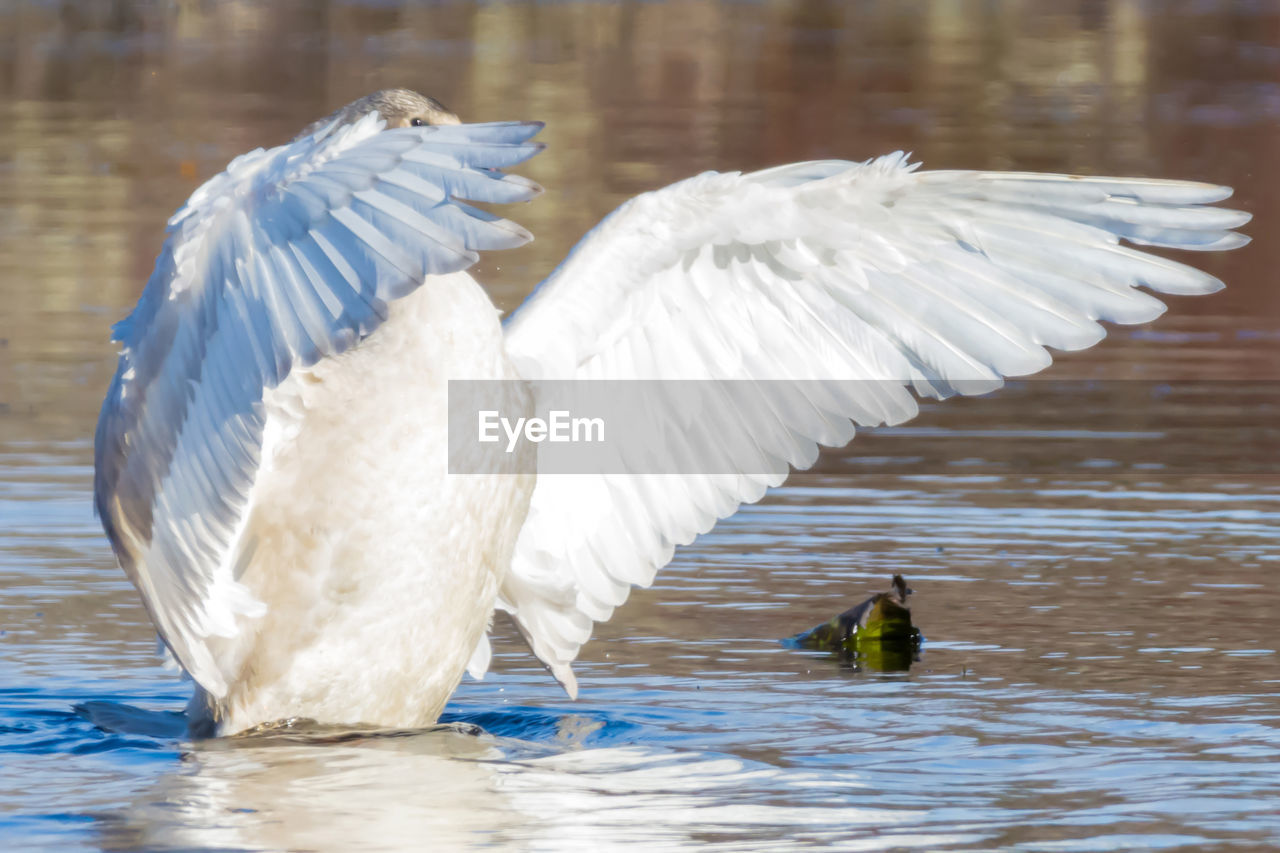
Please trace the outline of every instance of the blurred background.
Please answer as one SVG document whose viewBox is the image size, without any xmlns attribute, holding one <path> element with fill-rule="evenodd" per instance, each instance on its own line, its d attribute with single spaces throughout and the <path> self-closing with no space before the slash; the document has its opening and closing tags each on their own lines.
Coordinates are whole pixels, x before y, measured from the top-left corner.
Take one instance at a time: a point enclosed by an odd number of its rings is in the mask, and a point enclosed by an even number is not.
<svg viewBox="0 0 1280 853">
<path fill-rule="evenodd" d="M 804 158 L 862 159 L 902 148 L 930 167 L 1043 170 L 1179 177 L 1235 184 L 1236 203 L 1257 214 L 1255 246 L 1229 259 L 1197 258 L 1219 274 L 1230 269 L 1232 289 L 1193 311 L 1247 318 L 1276 317 L 1280 299 L 1269 272 L 1280 267 L 1280 245 L 1264 235 L 1280 204 L 1280 11 L 1273 2 L 1104 2 L 865 2 L 507 3 L 285 2 L 23 2 L 0 2 L 0 299 L 0 402 L 35 408 L 60 437 L 83 436 L 113 365 L 105 328 L 132 307 L 158 250 L 166 217 L 239 152 L 284 142 L 309 122 L 372 90 L 399 85 L 434 95 L 466 120 L 540 119 L 549 150 L 522 169 L 548 189 L 536 203 L 508 212 L 538 236 L 528 249 L 486 259 L 478 274 L 508 311 L 600 217 L 629 196 L 705 170 L 747 170 Z M 1239 378 L 1275 373 L 1278 342 L 1272 337 L 1231 365 Z"/>
<path fill-rule="evenodd" d="M 618 843 L 790 844 L 1095 850 L 1280 844 L 1276 651 L 1280 370 L 1280 5 L 1272 0 L 1063 0 L 568 2 L 281 2 L 0 0 L 0 847 L 340 849 L 413 847 L 413 839 L 594 849 Z M 238 153 L 285 142 L 311 121 L 374 89 L 416 88 L 471 121 L 542 119 L 547 150 L 520 169 L 547 189 L 534 203 L 501 211 L 537 235 L 530 247 L 484 257 L 475 271 L 501 308 L 510 311 L 592 225 L 624 199 L 707 169 L 744 170 L 817 157 L 860 160 L 902 148 L 931 168 L 1009 169 L 1186 178 L 1232 185 L 1255 242 L 1236 253 L 1179 257 L 1222 277 L 1229 289 L 1212 297 L 1169 299 L 1171 311 L 1152 326 L 1111 330 L 1107 341 L 989 399 L 948 401 L 897 432 L 870 433 L 693 545 L 598 632 L 577 666 L 584 698 L 571 705 L 500 621 L 494 675 L 462 687 L 451 713 L 545 752 L 535 762 L 461 765 L 440 755 L 494 756 L 489 746 L 404 739 L 376 749 L 192 749 L 172 735 L 105 734 L 69 709 L 87 699 L 176 711 L 188 689 L 156 664 L 148 619 L 114 562 L 90 510 L 93 426 L 116 359 L 107 329 L 134 306 L 160 247 L 167 216 Z M 828 619 L 901 571 L 908 576 L 927 647 L 909 676 L 867 674 L 780 648 L 777 639 Z"/>
</svg>

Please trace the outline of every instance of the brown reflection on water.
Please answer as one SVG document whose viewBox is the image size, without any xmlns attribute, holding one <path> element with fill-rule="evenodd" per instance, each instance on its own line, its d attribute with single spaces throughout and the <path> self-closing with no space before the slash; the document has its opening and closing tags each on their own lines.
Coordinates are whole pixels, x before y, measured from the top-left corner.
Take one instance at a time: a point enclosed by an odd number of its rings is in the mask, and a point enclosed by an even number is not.
<svg viewBox="0 0 1280 853">
<path fill-rule="evenodd" d="M 548 188 L 539 200 L 508 212 L 538 235 L 529 248 L 485 258 L 476 272 L 509 311 L 588 229 L 625 198 L 707 169 L 751 169 L 799 159 L 866 157 L 907 148 L 930 167 L 1024 169 L 1184 177 L 1235 185 L 1235 204 L 1254 213 L 1252 246 L 1230 255 L 1190 257 L 1230 283 L 1227 292 L 1199 300 L 1177 299 L 1151 333 L 1120 330 L 1095 350 L 1064 357 L 1051 377 L 1280 379 L 1280 242 L 1273 240 L 1280 213 L 1280 10 L 1231 3 L 1053 2 L 834 2 L 688 3 L 12 3 L 0 8 L 0 494 L 0 588 L 9 643 L 40 651 L 19 660 L 24 674 L 147 666 L 151 629 L 87 514 L 92 427 L 115 357 L 106 332 L 140 294 L 171 211 L 237 153 L 282 142 L 311 120 L 372 89 L 403 84 L 436 96 L 468 120 L 543 119 L 548 150 L 522 170 Z M 603 680 L 634 669 L 694 680 L 766 667 L 780 684 L 823 676 L 814 660 L 777 655 L 769 642 L 829 617 L 906 568 L 930 650 L 924 664 L 937 673 L 974 668 L 1009 681 L 1225 693 L 1265 677 L 1272 660 L 1250 656 L 1273 636 L 1277 596 L 1266 554 L 1270 522 L 1247 519 L 1269 509 L 1276 477 L 1095 471 L 1057 445 L 1024 445 L 1040 467 L 1030 474 L 1009 469 L 1010 442 L 945 433 L 1025 426 L 1016 413 L 1039 398 L 1012 390 L 1007 396 L 931 407 L 917 423 L 943 434 L 867 438 L 673 565 L 654 592 L 640 593 L 584 652 L 583 670 Z M 1219 399 L 1224 419 L 1269 427 L 1270 409 L 1233 391 Z M 1166 458 L 1204 450 L 1203 432 L 1163 438 Z M 1212 515 L 1222 507 L 1178 494 L 1227 498 L 1239 517 Z M 1164 429 L 1144 407 L 1123 428 Z M 897 457 L 893 470 L 869 470 L 858 456 Z M 533 664 L 510 644 L 508 670 Z M 1253 431 L 1258 451 L 1274 446 L 1274 433 Z M 982 643 L 1004 643 L 1007 654 L 983 657 Z M 1067 462 L 1046 466 L 1042 454 L 1062 452 Z M 977 460 L 947 476 L 947 463 Z"/>
<path fill-rule="evenodd" d="M 712 3 L 492 4 L 204 3 L 16 4 L 0 20 L 0 87 L 5 93 L 2 145 L 5 248 L 0 263 L 18 297 L 18 357 L 57 346 L 26 314 L 95 308 L 114 318 L 132 303 L 149 269 L 165 218 L 197 184 L 248 148 L 280 143 L 313 118 L 379 86 L 407 85 L 435 94 L 467 119 L 542 118 L 550 150 L 527 167 L 549 193 L 517 214 L 540 238 L 530 249 L 487 260 L 483 270 L 502 306 L 511 308 L 581 234 L 623 198 L 705 169 L 746 169 L 811 157 L 863 158 L 899 148 L 910 149 L 932 167 L 1005 168 L 1172 175 L 1235 183 L 1242 203 L 1266 222 L 1279 194 L 1274 156 L 1280 103 L 1274 16 L 1174 3 L 1156 13 L 1140 2 L 1081 3 Z M 1213 310 L 1247 314 L 1276 305 L 1270 288 L 1252 287 L 1242 270 L 1274 268 L 1276 248 L 1264 244 L 1237 259 L 1207 261 L 1215 271 L 1229 272 L 1236 292 L 1218 300 Z M 101 324 L 84 323 L 84 336 L 99 340 Z M 41 283 L 15 287 L 12 278 L 42 278 Z"/>
<path fill-rule="evenodd" d="M 213 3 L 117 4 L 14 4 L 0 13 L 0 353 L 0 446 L 50 451 L 80 467 L 88 464 L 93 418 L 114 362 L 107 326 L 127 312 L 143 286 L 168 216 L 198 184 L 246 149 L 280 143 L 313 118 L 376 87 L 406 85 L 434 94 L 467 119 L 542 118 L 549 148 L 525 170 L 548 188 L 544 197 L 511 213 L 539 236 L 528 249 L 485 258 L 478 271 L 501 307 L 511 309 L 597 219 L 629 196 L 705 169 L 747 169 L 813 157 L 863 158 L 898 148 L 912 149 L 928 166 L 1033 169 L 1178 176 L 1235 184 L 1237 204 L 1255 213 L 1253 246 L 1229 256 L 1193 257 L 1232 285 L 1207 301 L 1178 300 L 1150 338 L 1122 331 L 1094 351 L 1068 356 L 1053 376 L 1271 378 L 1278 374 L 1280 244 L 1266 238 L 1279 218 L 1280 13 L 1233 12 L 1230 4 L 1170 4 L 1158 14 L 1141 2 L 1019 3 L 591 3 L 505 4 Z"/>
<path fill-rule="evenodd" d="M 484 258 L 476 271 L 503 310 L 511 310 L 587 229 L 625 198 L 707 169 L 751 169 L 789 161 L 912 151 L 930 167 L 1052 170 L 1190 178 L 1234 185 L 1256 242 L 1235 254 L 1189 257 L 1230 284 L 1214 297 L 1170 300 L 1171 312 L 1148 330 L 1117 330 L 1098 348 L 1062 357 L 1050 378 L 1201 380 L 1202 405 L 1162 409 L 1145 397 L 1105 422 L 1045 390 L 1024 385 L 991 398 L 927 406 L 911 435 L 874 434 L 824 458 L 818 469 L 681 554 L 652 591 L 638 592 L 583 652 L 584 701 L 692 706 L 722 688 L 741 728 L 757 702 L 767 723 L 740 752 L 781 766 L 807 753 L 884 748 L 885 732 L 826 719 L 817 714 L 785 728 L 800 689 L 847 691 L 838 664 L 782 652 L 774 641 L 832 616 L 903 571 L 917 592 L 911 603 L 929 643 L 912 677 L 914 704 L 937 684 L 1009 685 L 1011 693 L 962 692 L 954 706 L 1013 720 L 1034 689 L 1116 690 L 1097 727 L 1034 729 L 1038 742 L 1108 754 L 1106 713 L 1143 720 L 1155 714 L 1146 696 L 1188 701 L 1194 724 L 1231 714 L 1220 696 L 1266 723 L 1277 711 L 1249 692 L 1275 687 L 1275 475 L 1251 475 L 1246 459 L 1277 447 L 1270 390 L 1249 397 L 1242 382 L 1280 379 L 1280 209 L 1280 6 L 1229 2 L 690 2 L 686 3 L 22 2 L 0 3 L 0 632 L 0 674 L 16 685 L 66 678 L 155 694 L 150 626 L 89 514 L 91 431 L 115 358 L 106 330 L 132 307 L 152 266 L 166 219 L 197 185 L 247 149 L 281 143 L 314 118 L 377 87 L 411 86 L 439 98 L 467 120 L 544 119 L 547 151 L 521 169 L 548 189 L 537 201 L 507 212 L 538 235 L 531 247 Z M 520 702 L 562 701 L 519 642 L 504 634 L 496 662 Z M 1159 448 L 1048 436 L 1062 428 L 1158 433 Z M 1088 795 L 1109 807 L 1117 791 L 1089 776 Z M 1075 809 L 1076 794 L 1047 792 L 1044 808 Z M 637 675 L 645 691 L 676 684 L 659 699 L 628 693 Z M 503 703 L 489 681 L 462 693 Z M 919 790 L 955 781 L 925 768 Z M 1042 431 L 1030 444 L 1012 436 L 1017 430 Z M 946 716 L 941 733 L 970 731 Z M 1171 429 L 1186 414 L 1196 428 Z"/>
</svg>

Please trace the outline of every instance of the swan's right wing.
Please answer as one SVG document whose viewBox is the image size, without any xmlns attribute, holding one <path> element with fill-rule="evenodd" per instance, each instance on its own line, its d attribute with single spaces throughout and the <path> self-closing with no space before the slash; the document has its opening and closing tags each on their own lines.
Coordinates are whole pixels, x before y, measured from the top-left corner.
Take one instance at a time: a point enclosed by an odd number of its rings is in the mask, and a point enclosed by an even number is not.
<svg viewBox="0 0 1280 853">
<path fill-rule="evenodd" d="M 295 370 L 346 350 L 374 332 L 387 317 L 387 304 L 419 288 L 425 276 L 467 268 L 480 250 L 518 246 L 531 238 L 523 228 L 458 201 L 508 202 L 529 199 L 538 186 L 498 170 L 529 158 L 542 147 L 528 141 L 542 125 L 515 123 L 406 128 L 387 131 L 376 112 L 347 126 L 324 127 L 285 146 L 244 155 L 199 189 L 170 222 L 169 235 L 137 308 L 114 329 L 121 348 L 119 367 L 102 407 L 95 442 L 95 506 L 119 561 L 138 589 L 163 641 L 185 670 L 210 694 L 222 696 L 226 681 L 206 642 L 210 636 L 235 636 L 239 620 L 263 611 L 236 579 L 236 559 L 255 480 L 265 460 L 263 394 Z"/>
<path fill-rule="evenodd" d="M 674 449 L 694 461 L 738 453 L 715 468 L 732 474 L 540 476 L 501 599 L 539 656 L 572 693 L 571 663 L 592 627 L 625 600 L 633 584 L 648 585 L 677 548 L 785 479 L 789 470 L 812 465 L 820 445 L 843 445 L 858 425 L 902 422 L 916 414 L 914 392 L 935 397 L 992 390 L 1006 377 L 1034 373 L 1051 363 L 1048 347 L 1080 350 L 1106 334 L 1099 322 L 1138 323 L 1155 319 L 1165 306 L 1137 286 L 1164 293 L 1210 293 L 1223 285 L 1202 271 L 1119 244 L 1206 250 L 1230 249 L 1248 241 L 1232 230 L 1249 220 L 1249 214 L 1203 206 L 1229 197 L 1226 187 L 1188 182 L 1003 173 L 917 171 L 899 154 L 860 164 L 833 161 L 796 164 L 749 175 L 710 173 L 631 200 L 592 231 L 507 323 L 507 349 L 521 375 L 531 379 L 643 379 L 785 380 L 765 385 L 777 398 L 742 407 L 724 382 L 712 399 L 691 401 Z"/>
</svg>

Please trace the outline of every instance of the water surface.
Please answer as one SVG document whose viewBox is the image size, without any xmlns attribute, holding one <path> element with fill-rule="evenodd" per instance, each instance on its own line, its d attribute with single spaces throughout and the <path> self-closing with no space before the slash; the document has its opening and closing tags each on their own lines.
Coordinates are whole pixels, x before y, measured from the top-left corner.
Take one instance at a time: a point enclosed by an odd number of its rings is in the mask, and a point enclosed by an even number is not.
<svg viewBox="0 0 1280 853">
<path fill-rule="evenodd" d="M 1280 357 L 1280 244 L 1269 238 L 1280 222 L 1280 12 L 1267 3 L 543 3 L 89 4 L 17 2 L 0 6 L 0 832 L 5 849 L 388 850 L 479 846 L 551 850 L 635 847 L 1093 850 L 1280 846 L 1279 485 L 1275 455 Z M 751 169 L 799 159 L 865 157 L 904 148 L 932 167 L 1004 168 L 1186 177 L 1235 185 L 1256 242 L 1236 254 L 1192 258 L 1231 285 L 1209 299 L 1172 299 L 1170 313 L 1150 327 L 1113 330 L 1107 340 L 989 398 L 930 404 L 910 426 L 870 433 L 679 553 L 652 590 L 638 591 L 582 652 L 579 702 L 569 702 L 502 621 L 492 674 L 460 688 L 441 731 L 362 737 L 304 730 L 212 743 L 187 741 L 178 717 L 189 688 L 159 665 L 146 616 L 90 513 L 91 431 L 115 359 L 106 331 L 138 298 L 170 212 L 238 152 L 283 141 L 312 119 L 368 91 L 393 84 L 424 90 L 470 120 L 543 119 L 548 150 L 524 168 L 548 193 L 511 214 L 538 235 L 530 248 L 483 259 L 477 273 L 508 311 L 596 220 L 625 198 L 705 169 Z M 894 571 L 907 575 L 926 646 L 909 673 L 880 673 L 778 643 L 884 587 Z"/>
</svg>

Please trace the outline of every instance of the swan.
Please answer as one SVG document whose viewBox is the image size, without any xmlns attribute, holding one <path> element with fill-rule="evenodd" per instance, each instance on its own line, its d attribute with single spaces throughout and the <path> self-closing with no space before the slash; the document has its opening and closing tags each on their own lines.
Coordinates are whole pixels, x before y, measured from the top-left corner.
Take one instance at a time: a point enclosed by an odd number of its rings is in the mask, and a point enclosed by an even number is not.
<svg viewBox="0 0 1280 853">
<path fill-rule="evenodd" d="M 1209 274 L 1132 246 L 1212 250 L 1241 247 L 1248 213 L 1206 206 L 1231 196 L 1227 187 L 1181 181 L 966 171 L 921 171 L 900 152 L 864 162 L 812 161 L 747 173 L 706 173 L 629 200 L 594 228 L 506 322 L 467 270 L 483 251 L 513 248 L 533 239 L 520 225 L 467 204 L 529 202 L 541 187 L 505 171 L 540 152 L 537 122 L 463 123 L 436 100 L 395 88 L 364 97 L 311 125 L 286 145 L 244 154 L 199 188 L 168 222 L 165 242 L 136 308 L 112 329 L 120 359 L 95 434 L 94 506 L 120 565 L 139 592 L 165 651 L 195 683 L 188 711 L 192 733 L 223 736 L 288 718 L 406 728 L 432 725 L 466 671 L 481 677 L 489 665 L 488 631 L 495 609 L 508 612 L 533 651 L 572 698 L 578 692 L 571 664 L 593 628 L 694 538 L 815 459 L 820 446 L 847 443 L 857 425 L 900 423 L 915 414 L 917 398 L 981 392 L 1050 364 L 1048 349 L 1080 350 L 1105 336 L 1100 321 L 1133 325 L 1156 319 L 1165 305 L 1149 293 L 1208 294 L 1224 286 Z M 733 423 L 750 439 L 752 458 L 736 470 L 652 478 L 604 472 L 574 477 L 536 476 L 525 451 L 474 458 L 467 476 L 449 473 L 448 381 L 665 378 L 822 380 L 826 375 L 871 380 L 821 394 L 803 381 L 766 406 L 707 405 L 676 438 L 690 454 L 717 445 L 717 431 Z M 496 403 L 512 411 L 531 411 L 530 385 L 498 382 Z"/>
</svg>

